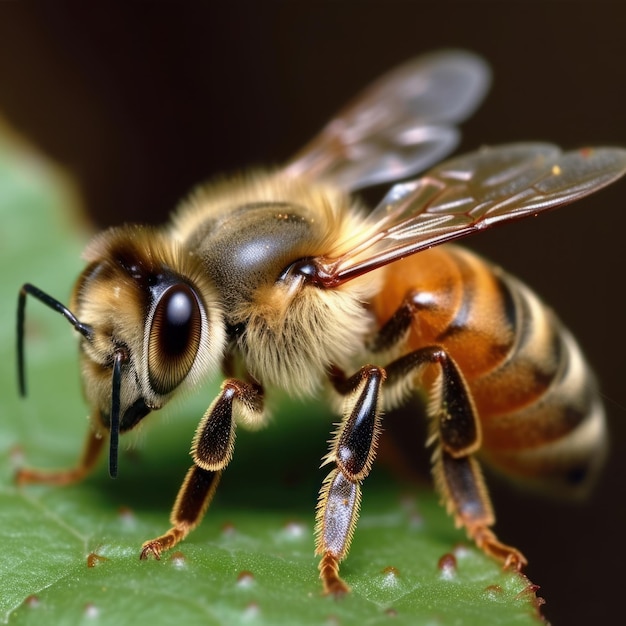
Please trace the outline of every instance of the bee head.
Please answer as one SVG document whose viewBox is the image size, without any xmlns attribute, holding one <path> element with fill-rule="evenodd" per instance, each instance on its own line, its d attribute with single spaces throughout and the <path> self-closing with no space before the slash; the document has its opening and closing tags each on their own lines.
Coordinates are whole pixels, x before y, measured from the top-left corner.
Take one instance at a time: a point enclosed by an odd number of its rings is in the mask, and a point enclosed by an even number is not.
<svg viewBox="0 0 626 626">
<path fill-rule="evenodd" d="M 178 390 L 192 385 L 219 368 L 226 340 L 222 310 L 214 289 L 202 272 L 198 261 L 153 229 L 135 226 L 108 229 L 92 241 L 85 253 L 88 264 L 76 283 L 69 309 L 35 288 L 23 290 L 19 318 L 23 318 L 25 293 L 29 293 L 63 314 L 81 335 L 80 352 L 83 388 L 92 411 L 91 417 L 96 428 L 110 431 L 109 472 L 114 477 L 117 473 L 117 455 L 118 435 L 133 428 L 150 412 L 161 408 Z M 23 356 L 18 367 L 23 372 Z"/>
</svg>

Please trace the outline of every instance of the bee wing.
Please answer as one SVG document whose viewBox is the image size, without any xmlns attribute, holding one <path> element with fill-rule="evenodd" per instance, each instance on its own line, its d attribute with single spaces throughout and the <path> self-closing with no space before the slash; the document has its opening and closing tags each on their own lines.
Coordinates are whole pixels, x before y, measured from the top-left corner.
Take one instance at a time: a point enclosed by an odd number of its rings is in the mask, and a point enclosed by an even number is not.
<svg viewBox="0 0 626 626">
<path fill-rule="evenodd" d="M 482 100 L 490 84 L 490 72 L 487 65 L 480 57 L 465 51 L 450 50 L 430 54 L 413 59 L 384 75 L 358 96 L 346 107 L 299 153 L 288 163 L 286 170 L 289 174 L 327 181 L 347 191 L 351 191 L 383 182 L 405 178 L 424 170 L 443 158 L 457 146 L 459 133 L 452 124 L 462 121 L 471 114 Z"/>
<path fill-rule="evenodd" d="M 537 214 L 543 211 L 581 198 L 611 183 L 626 173 L 626 150 L 617 148 L 589 148 L 564 153 L 556 146 L 540 143 L 519 143 L 484 149 L 450 160 L 436 167 L 419 179 L 394 185 L 368 218 L 369 228 L 365 228 L 333 253 L 317 259 L 329 285 L 336 285 L 389 263 L 429 247 L 468 235 L 496 224 Z"/>
</svg>

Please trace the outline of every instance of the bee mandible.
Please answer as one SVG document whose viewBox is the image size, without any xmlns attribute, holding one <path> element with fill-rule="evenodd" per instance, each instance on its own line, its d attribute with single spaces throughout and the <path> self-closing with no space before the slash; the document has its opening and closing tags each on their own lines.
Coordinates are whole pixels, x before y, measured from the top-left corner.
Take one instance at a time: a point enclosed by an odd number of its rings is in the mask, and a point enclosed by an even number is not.
<svg viewBox="0 0 626 626">
<path fill-rule="evenodd" d="M 385 413 L 410 401 L 417 391 L 427 394 L 434 483 L 449 513 L 482 551 L 516 570 L 527 562 L 521 551 L 500 541 L 492 530 L 495 518 L 479 463 L 485 463 L 519 480 L 576 491 L 585 488 L 601 466 L 606 440 L 604 416 L 595 381 L 573 337 L 528 288 L 509 274 L 450 242 L 499 223 L 527 217 L 583 197 L 616 180 L 626 172 L 626 149 L 591 148 L 566 153 L 545 143 L 520 143 L 482 149 L 437 165 L 420 178 L 395 184 L 370 213 L 352 193 L 365 187 L 408 178 L 440 161 L 457 145 L 456 125 L 475 110 L 487 90 L 490 72 L 482 59 L 463 51 L 442 51 L 413 60 L 382 77 L 336 116 L 321 133 L 282 169 L 250 172 L 198 187 L 180 206 L 168 224 L 160 228 L 131 225 L 110 228 L 94 238 L 85 251 L 87 265 L 75 284 L 69 308 L 29 283 L 22 287 L 18 302 L 18 368 L 21 393 L 25 394 L 23 339 L 26 298 L 29 294 L 63 315 L 79 334 L 82 380 L 92 419 L 83 456 L 73 469 L 49 472 L 25 468 L 18 471 L 18 483 L 68 484 L 86 477 L 109 439 L 109 474 L 118 472 L 118 438 L 184 389 L 195 387 L 221 370 L 226 375 L 219 393 L 200 421 L 191 446 L 192 463 L 174 503 L 169 531 L 142 544 L 141 558 L 157 557 L 183 540 L 200 522 L 233 455 L 236 425 L 258 428 L 266 422 L 265 395 L 276 389 L 307 397 L 324 391 L 341 419 L 322 462 L 331 468 L 320 490 L 316 520 L 316 550 L 324 591 L 338 595 L 349 590 L 338 569 L 348 552 L 359 514 L 361 487 L 374 462 Z"/>
</svg>

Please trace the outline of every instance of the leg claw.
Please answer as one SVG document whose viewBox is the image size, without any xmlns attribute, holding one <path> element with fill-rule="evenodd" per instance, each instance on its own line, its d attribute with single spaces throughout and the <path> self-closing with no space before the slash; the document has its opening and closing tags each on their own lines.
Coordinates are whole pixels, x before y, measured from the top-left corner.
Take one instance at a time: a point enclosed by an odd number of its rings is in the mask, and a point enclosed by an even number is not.
<svg viewBox="0 0 626 626">
<path fill-rule="evenodd" d="M 142 547 L 142 550 L 140 554 L 140 560 L 147 560 L 152 555 L 156 560 L 160 560 L 162 550 L 162 546 L 158 540 L 154 540 L 146 542 Z"/>
</svg>

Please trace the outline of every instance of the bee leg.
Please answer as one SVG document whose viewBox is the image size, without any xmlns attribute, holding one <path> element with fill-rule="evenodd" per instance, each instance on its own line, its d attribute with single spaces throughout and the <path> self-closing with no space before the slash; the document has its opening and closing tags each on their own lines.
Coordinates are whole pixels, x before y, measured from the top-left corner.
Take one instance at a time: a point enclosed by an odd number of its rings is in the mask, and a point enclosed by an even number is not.
<svg viewBox="0 0 626 626">
<path fill-rule="evenodd" d="M 216 491 L 223 470 L 231 460 L 234 448 L 236 418 L 259 421 L 263 415 L 263 391 L 261 386 L 233 379 L 225 380 L 220 393 L 206 412 L 197 429 L 192 444 L 191 453 L 194 463 L 187 474 L 176 498 L 170 518 L 171 528 L 164 534 L 143 544 L 140 559 L 145 559 L 152 555 L 158 559 L 162 551 L 170 549 L 184 539 L 201 521 Z"/>
<path fill-rule="evenodd" d="M 171 528 L 164 534 L 156 538 L 143 543 L 139 559 L 146 559 L 150 556 L 160 559 L 161 552 L 172 548 L 185 538 L 201 521 L 216 491 L 222 472 L 206 470 L 194 465 L 188 471 L 182 486 L 179 491 L 170 518 Z"/>
<path fill-rule="evenodd" d="M 387 367 L 388 385 L 398 384 L 408 376 L 415 376 L 423 366 L 438 365 L 441 374 L 433 389 L 431 405 L 432 431 L 430 442 L 438 443 L 433 458 L 433 473 L 436 487 L 441 494 L 449 513 L 454 515 L 456 525 L 465 527 L 470 538 L 487 554 L 504 563 L 505 566 L 520 570 L 527 562 L 523 554 L 513 547 L 501 543 L 490 528 L 496 522 L 484 479 L 478 463 L 473 455 L 479 450 L 481 443 L 480 423 L 470 393 L 463 376 L 453 359 L 441 347 L 433 346 L 418 350 L 395 361 Z"/>
<path fill-rule="evenodd" d="M 316 554 L 321 556 L 319 570 L 325 593 L 339 596 L 348 592 L 349 588 L 339 575 L 339 563 L 347 555 L 358 517 L 361 497 L 360 484 L 368 475 L 374 459 L 380 427 L 380 387 L 385 378 L 385 371 L 375 366 L 365 366 L 348 380 L 339 372 L 333 373 L 332 380 L 335 387 L 348 400 L 344 418 L 332 440 L 329 452 L 322 464 L 332 463 L 336 465 L 326 478 L 320 491 L 316 520 Z"/>
<path fill-rule="evenodd" d="M 465 527 L 468 535 L 484 553 L 501 562 L 505 568 L 519 571 L 527 564 L 527 560 L 521 552 L 514 547 L 501 543 L 490 528 L 496 521 L 478 462 L 470 456 L 456 458 L 446 451 L 442 446 L 435 455 L 434 472 L 436 483 L 445 500 L 448 511 L 454 514 L 456 525 Z"/>
<path fill-rule="evenodd" d="M 51 470 L 28 468 L 22 468 L 18 469 L 15 475 L 15 480 L 18 485 L 33 484 L 44 484 L 61 486 L 78 482 L 85 478 L 94 468 L 106 441 L 106 437 L 90 428 L 86 439 L 83 453 L 78 464 L 73 468 L 57 470 Z"/>
</svg>

